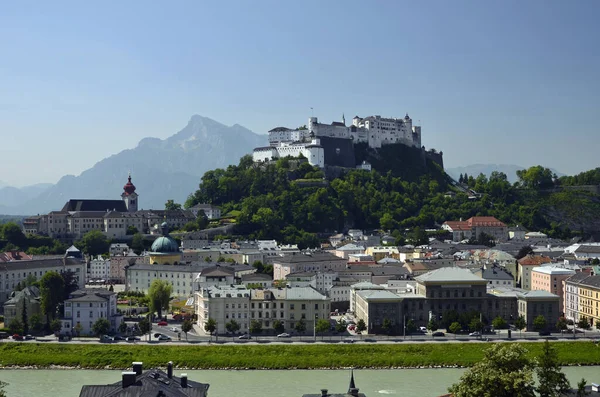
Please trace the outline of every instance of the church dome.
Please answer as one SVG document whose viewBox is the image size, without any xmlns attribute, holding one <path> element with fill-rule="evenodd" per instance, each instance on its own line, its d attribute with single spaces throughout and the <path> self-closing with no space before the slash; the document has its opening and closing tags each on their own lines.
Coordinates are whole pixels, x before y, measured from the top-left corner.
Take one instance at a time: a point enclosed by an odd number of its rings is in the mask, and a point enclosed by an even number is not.
<svg viewBox="0 0 600 397">
<path fill-rule="evenodd" d="M 123 188 L 125 196 L 126 195 L 130 195 L 135 192 L 136 188 L 131 181 L 131 175 L 128 176 L 128 181 L 124 186 Z"/>
<path fill-rule="evenodd" d="M 151 247 L 151 252 L 156 253 L 175 253 L 179 252 L 179 247 L 177 242 L 172 237 L 168 236 L 161 236 L 154 241 Z"/>
</svg>

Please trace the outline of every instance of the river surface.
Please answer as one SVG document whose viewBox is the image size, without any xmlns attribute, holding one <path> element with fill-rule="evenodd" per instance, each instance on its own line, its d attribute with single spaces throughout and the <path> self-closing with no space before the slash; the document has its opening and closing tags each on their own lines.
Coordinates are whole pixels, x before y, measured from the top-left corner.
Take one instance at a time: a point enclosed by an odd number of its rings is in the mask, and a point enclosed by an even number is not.
<svg viewBox="0 0 600 397">
<path fill-rule="evenodd" d="M 174 370 L 176 376 L 183 372 L 187 373 L 190 380 L 210 384 L 209 397 L 243 396 L 248 397 L 300 397 L 304 394 L 320 394 L 320 389 L 325 388 L 331 393 L 345 393 L 348 388 L 350 371 L 344 370 L 265 370 L 243 371 L 213 370 Z M 465 369 L 404 369 L 400 370 L 354 370 L 356 385 L 367 397 L 399 396 L 406 397 L 419 397 L 438 396 L 447 392 L 448 386 L 458 381 Z M 108 384 L 120 381 L 122 371 L 110 370 L 7 370 L 0 370 L 0 380 L 10 383 L 5 389 L 9 397 L 68 396 L 78 397 L 83 384 Z M 571 383 L 572 388 L 583 377 L 590 383 L 600 383 L 600 367 L 595 366 L 587 367 L 565 367 L 564 371 Z"/>
</svg>

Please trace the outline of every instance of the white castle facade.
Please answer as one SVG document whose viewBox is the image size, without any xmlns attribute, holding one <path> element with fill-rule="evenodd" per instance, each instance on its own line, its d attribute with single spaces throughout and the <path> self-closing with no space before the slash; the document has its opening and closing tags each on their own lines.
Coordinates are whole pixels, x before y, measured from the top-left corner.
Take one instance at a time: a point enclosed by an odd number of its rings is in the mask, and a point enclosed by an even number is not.
<svg viewBox="0 0 600 397">
<path fill-rule="evenodd" d="M 254 162 L 262 162 L 288 156 L 296 157 L 301 154 L 306 157 L 311 165 L 324 167 L 325 163 L 323 146 L 321 147 L 319 138 L 324 137 L 348 139 L 355 143 L 367 143 L 370 148 L 380 148 L 384 145 L 401 143 L 408 146 L 421 148 L 421 126 L 413 126 L 412 119 L 407 115 L 403 118 L 383 118 L 379 115 L 362 118 L 355 116 L 352 120 L 352 124 L 347 127 L 344 116 L 341 122 L 333 122 L 329 124 L 319 123 L 317 117 L 310 117 L 307 127 L 293 130 L 285 127 L 278 127 L 269 131 L 269 146 L 254 149 L 253 158 Z"/>
</svg>

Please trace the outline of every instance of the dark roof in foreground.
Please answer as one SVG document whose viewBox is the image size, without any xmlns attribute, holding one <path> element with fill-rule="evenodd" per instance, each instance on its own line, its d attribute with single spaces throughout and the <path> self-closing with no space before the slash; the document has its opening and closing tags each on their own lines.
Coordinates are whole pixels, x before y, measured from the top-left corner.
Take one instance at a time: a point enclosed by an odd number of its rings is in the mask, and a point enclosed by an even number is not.
<svg viewBox="0 0 600 397">
<path fill-rule="evenodd" d="M 180 397 L 206 397 L 209 385 L 187 380 L 187 387 L 181 387 L 181 377 L 176 377 L 168 378 L 167 374 L 159 369 L 149 370 L 137 376 L 135 383 L 123 388 L 123 382 L 121 381 L 108 385 L 95 385 L 83 386 L 80 393 L 79 397 L 141 397 L 145 396 Z"/>
<path fill-rule="evenodd" d="M 110 211 L 127 212 L 127 209 L 124 200 L 109 200 L 87 199 L 71 199 L 66 203 L 61 211 L 63 212 L 74 211 L 101 211 L 103 212 Z"/>
</svg>

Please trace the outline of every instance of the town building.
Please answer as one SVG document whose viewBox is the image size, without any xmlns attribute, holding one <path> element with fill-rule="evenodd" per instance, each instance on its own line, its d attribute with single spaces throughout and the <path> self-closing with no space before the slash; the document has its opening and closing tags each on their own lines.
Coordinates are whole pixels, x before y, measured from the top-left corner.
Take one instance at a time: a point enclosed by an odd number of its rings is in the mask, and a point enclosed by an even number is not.
<svg viewBox="0 0 600 397">
<path fill-rule="evenodd" d="M 596 259 L 600 259 L 600 245 L 581 245 L 576 248 L 574 252 L 575 258 L 579 260 Z"/>
<path fill-rule="evenodd" d="M 151 264 L 168 265 L 176 265 L 182 262 L 182 254 L 176 241 L 169 234 L 169 228 L 167 223 L 163 222 L 161 225 L 162 235 L 155 240 L 152 245 L 149 254 Z"/>
<path fill-rule="evenodd" d="M 7 328 L 15 318 L 22 319 L 24 312 L 29 320 L 33 317 L 37 315 L 40 320 L 41 324 L 45 324 L 46 316 L 42 314 L 39 288 L 35 286 L 28 286 L 20 291 L 13 291 L 10 295 L 8 300 L 3 305 L 4 320 L 5 328 Z"/>
<path fill-rule="evenodd" d="M 157 265 L 142 263 L 137 263 L 126 268 L 126 290 L 147 293 L 152 283 L 156 278 L 171 283 L 173 295 L 180 298 L 192 296 L 194 291 L 194 281 L 199 273 L 205 268 L 214 265 L 211 263 L 204 262 L 199 264 L 161 265 Z"/>
<path fill-rule="evenodd" d="M 518 260 L 517 279 L 517 284 L 522 288 L 526 290 L 531 290 L 531 272 L 533 268 L 541 266 L 544 264 L 552 262 L 551 258 L 545 256 L 537 255 L 528 255 Z"/>
<path fill-rule="evenodd" d="M 90 261 L 89 266 L 88 280 L 110 280 L 110 265 L 111 261 L 109 259 L 105 259 L 100 255 Z"/>
<path fill-rule="evenodd" d="M 488 282 L 488 286 L 499 287 L 499 286 L 506 287 L 515 287 L 515 280 L 512 274 L 504 268 L 496 265 L 492 265 L 477 269 L 474 274 L 482 278 Z"/>
<path fill-rule="evenodd" d="M 207 288 L 208 286 L 231 285 L 236 284 L 234 268 L 224 265 L 218 264 L 202 269 L 194 281 L 194 290 L 198 290 L 202 288 Z"/>
<path fill-rule="evenodd" d="M 362 246 L 351 243 L 342 246 L 335 249 L 334 254 L 339 257 L 345 259 L 349 259 L 350 254 L 351 255 L 355 255 L 364 254 L 365 250 Z"/>
<path fill-rule="evenodd" d="M 565 311 L 565 317 L 578 323 L 585 316 L 593 328 L 600 320 L 600 311 L 599 313 L 600 300 L 599 296 L 600 290 L 600 275 L 592 275 L 582 272 L 576 274 L 565 280 L 565 297 L 564 301 Z"/>
<path fill-rule="evenodd" d="M 79 397 L 140 397 L 149 396 L 172 397 L 206 397 L 209 389 L 209 385 L 189 380 L 187 374 L 183 372 L 179 377 L 173 376 L 173 362 L 168 363 L 166 373 L 159 369 L 153 369 L 143 372 L 143 362 L 133 362 L 132 371 L 124 371 L 121 373 L 122 381 L 107 385 L 86 385 L 82 387 Z"/>
<path fill-rule="evenodd" d="M 123 316 L 117 312 L 117 303 L 116 294 L 107 290 L 98 288 L 92 289 L 82 289 L 72 292 L 64 302 L 64 316 L 61 320 L 62 324 L 61 334 L 70 335 L 94 335 L 93 329 L 93 325 L 98 319 L 103 318 L 107 319 L 110 324 L 110 332 L 115 332 L 123 320 Z"/>
<path fill-rule="evenodd" d="M 453 237 L 453 241 L 458 242 L 466 239 L 479 238 L 482 233 L 484 233 L 499 241 L 503 241 L 508 239 L 508 229 L 505 224 L 494 217 L 490 216 L 475 216 L 477 217 L 472 217 L 465 221 L 445 221 L 441 228 L 452 233 Z"/>
<path fill-rule="evenodd" d="M 271 287 L 273 283 L 273 279 L 269 274 L 259 273 L 252 273 L 250 274 L 246 274 L 242 275 L 241 280 L 241 284 L 248 288 L 254 287 L 267 288 Z"/>
<path fill-rule="evenodd" d="M 531 271 L 531 291 L 539 290 L 546 291 L 559 296 L 559 312 L 564 314 L 564 289 L 563 282 L 570 277 L 575 274 L 575 270 L 566 269 L 561 267 L 549 266 L 545 266 L 541 267 L 534 267 Z"/>
<path fill-rule="evenodd" d="M 126 282 L 126 268 L 133 265 L 138 264 L 150 264 L 150 257 L 147 255 L 138 255 L 131 251 L 125 253 L 127 254 L 111 256 L 110 259 L 109 280 L 114 283 L 125 284 Z"/>
<path fill-rule="evenodd" d="M 130 251 L 130 249 L 128 245 L 124 243 L 111 243 L 109 249 L 109 254 L 110 256 L 123 255 Z"/>
<path fill-rule="evenodd" d="M 199 212 L 203 211 L 206 216 L 209 220 L 219 219 L 221 216 L 221 209 L 218 207 L 211 204 L 207 204 L 201 203 L 202 204 L 197 204 L 189 208 L 189 209 L 196 218 Z"/>
<path fill-rule="evenodd" d="M 525 291 L 517 294 L 518 302 L 518 316 L 524 318 L 526 322 L 526 330 L 530 331 L 535 330 L 534 321 L 538 316 L 542 315 L 545 319 L 548 329 L 553 329 L 558 319 L 561 315 L 559 307 L 559 300 L 558 296 L 549 292 L 541 290 L 535 291 Z"/>
<path fill-rule="evenodd" d="M 288 274 L 299 272 L 315 272 L 338 271 L 346 269 L 347 260 L 338 257 L 330 253 L 321 251 L 305 251 L 303 252 L 294 252 L 273 258 L 274 280 L 280 280 L 285 279 Z"/>
<path fill-rule="evenodd" d="M 521 241 L 525 240 L 525 236 L 528 231 L 527 229 L 520 225 L 516 225 L 516 226 L 508 228 L 509 239 L 512 240 L 517 241 Z"/>
</svg>

